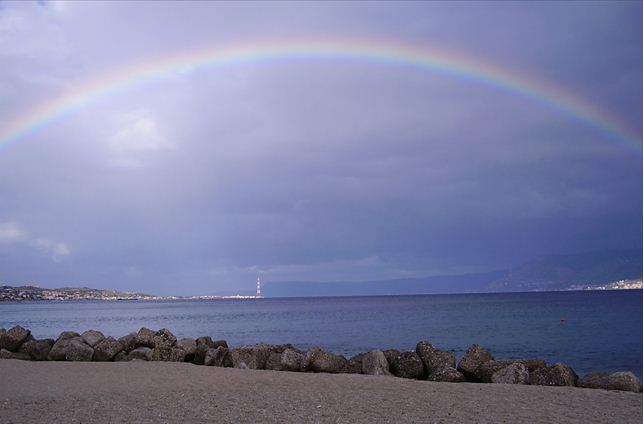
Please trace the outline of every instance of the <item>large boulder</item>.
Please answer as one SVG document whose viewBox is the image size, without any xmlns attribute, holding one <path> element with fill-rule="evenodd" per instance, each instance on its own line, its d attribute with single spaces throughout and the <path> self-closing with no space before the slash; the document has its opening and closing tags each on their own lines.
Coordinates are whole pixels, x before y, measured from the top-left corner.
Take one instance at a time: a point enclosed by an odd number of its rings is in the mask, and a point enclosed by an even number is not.
<svg viewBox="0 0 644 424">
<path fill-rule="evenodd" d="M 478 380 L 485 383 L 492 383 L 492 375 L 498 371 L 503 369 L 513 364 L 517 363 L 521 364 L 526 368 L 529 373 L 539 368 L 545 368 L 547 363 L 543 360 L 537 359 L 510 359 L 506 360 L 494 360 L 486 362 L 478 367 L 478 368 L 474 373 Z"/>
<path fill-rule="evenodd" d="M 85 343 L 81 337 L 75 337 L 71 338 L 66 338 L 57 340 L 52 347 L 48 355 L 48 360 L 59 361 L 91 361 L 94 353 L 94 349 Z"/>
<path fill-rule="evenodd" d="M 426 376 L 428 375 L 436 368 L 456 368 L 456 363 L 455 354 L 452 352 L 439 350 L 434 347 L 427 341 L 420 341 L 416 347 L 416 352 L 423 364 Z"/>
<path fill-rule="evenodd" d="M 266 363 L 265 369 L 270 370 L 285 371 L 302 372 L 306 370 L 308 364 L 306 354 L 298 350 L 290 348 L 286 348 L 281 353 L 277 351 L 271 352 L 271 353 Z"/>
<path fill-rule="evenodd" d="M 19 352 L 29 355 L 33 360 L 39 361 L 43 361 L 47 360 L 48 355 L 54 343 L 54 339 L 47 339 L 37 340 L 33 339 L 27 341 L 20 346 Z"/>
<path fill-rule="evenodd" d="M 608 378 L 608 389 L 611 390 L 628 391 L 637 393 L 642 391 L 642 385 L 638 378 L 631 372 L 615 372 L 617 373 L 610 374 Z"/>
<path fill-rule="evenodd" d="M 94 330 L 88 330 L 81 334 L 81 336 L 83 339 L 89 346 L 94 347 L 105 338 L 104 334 L 102 332 Z"/>
<path fill-rule="evenodd" d="M 389 365 L 385 356 L 383 352 L 379 350 L 373 350 L 366 353 L 362 360 L 362 374 L 370 375 L 374 375 L 391 376 L 391 373 L 389 371 Z"/>
<path fill-rule="evenodd" d="M 265 369 L 266 363 L 271 353 L 271 349 L 266 345 L 256 345 L 254 346 L 246 346 L 230 350 L 232 360 L 234 368 L 253 369 Z"/>
<path fill-rule="evenodd" d="M 342 373 L 346 371 L 348 365 L 348 361 L 345 357 L 324 351 L 316 347 L 311 347 L 307 352 L 306 357 L 306 361 L 308 364 L 310 369 L 315 372 L 332 373 Z"/>
<path fill-rule="evenodd" d="M 424 375 L 424 366 L 419 356 L 414 352 L 402 352 L 394 357 L 390 363 L 392 374 L 398 377 L 414 379 L 423 379 Z"/>
<path fill-rule="evenodd" d="M 155 348 L 155 343 L 154 338 L 157 334 L 156 332 L 145 327 L 143 327 L 137 332 L 134 344 L 135 347 L 144 347 Z"/>
<path fill-rule="evenodd" d="M 110 361 L 114 360 L 115 356 L 119 353 L 123 351 L 123 345 L 117 340 L 112 337 L 106 337 L 94 346 L 94 350 L 93 361 Z"/>
<path fill-rule="evenodd" d="M 577 386 L 580 387 L 585 388 L 600 389 L 609 390 L 609 374 L 605 372 L 592 372 L 587 374 L 582 378 L 577 381 Z"/>
<path fill-rule="evenodd" d="M 0 349 L 0 359 L 12 359 L 27 360 L 31 360 L 31 358 L 28 354 L 19 352 L 12 352 L 8 350 L 4 349 Z"/>
<path fill-rule="evenodd" d="M 6 331 L 0 333 L 0 349 L 5 349 L 14 352 L 18 350 L 23 343 L 28 339 L 31 334 L 29 330 L 17 325 Z"/>
<path fill-rule="evenodd" d="M 220 346 L 214 349 L 210 347 L 206 352 L 204 363 L 204 365 L 208 366 L 227 367 L 232 367 L 233 365 L 232 357 L 229 349 L 222 346 Z"/>
<path fill-rule="evenodd" d="M 514 362 L 500 369 L 493 373 L 490 379 L 490 382 L 500 384 L 529 384 L 530 378 L 530 373 L 527 367 L 523 364 L 518 362 Z"/>
<path fill-rule="evenodd" d="M 61 333 L 60 333 L 59 337 L 56 340 L 56 342 L 68 339 L 75 338 L 79 338 L 81 337 L 79 333 L 71 331 L 65 331 Z"/>
<path fill-rule="evenodd" d="M 572 368 L 562 363 L 558 363 L 552 366 L 543 368 L 538 368 L 530 373 L 530 384 L 533 385 L 556 386 L 575 386 L 577 382 L 578 377 Z"/>
<path fill-rule="evenodd" d="M 152 357 L 152 349 L 147 347 L 141 346 L 143 347 L 136 348 L 129 352 L 125 359 L 126 361 L 137 360 L 150 361 Z"/>
<path fill-rule="evenodd" d="M 427 380 L 431 381 L 440 382 L 465 382 L 465 376 L 453 367 L 447 366 L 439 366 L 432 369 L 427 378 Z"/>
<path fill-rule="evenodd" d="M 365 358 L 366 353 L 361 353 L 352 357 L 348 360 L 347 365 L 345 372 L 352 374 L 362 374 L 362 363 L 364 356 Z"/>
<path fill-rule="evenodd" d="M 159 346 L 152 349 L 152 354 L 150 360 L 153 361 L 181 362 L 185 362 L 186 353 L 181 349 L 175 347 Z"/>
<path fill-rule="evenodd" d="M 125 352 L 129 352 L 135 349 L 136 347 L 136 343 L 137 333 L 134 332 L 129 334 L 122 337 L 118 338 L 118 340 L 121 344 L 122 345 Z"/>
<path fill-rule="evenodd" d="M 164 328 L 157 331 L 153 337 L 154 347 L 171 347 L 175 346 L 177 339 L 168 329 Z"/>
<path fill-rule="evenodd" d="M 480 382 L 481 380 L 480 376 L 477 372 L 480 366 L 489 361 L 494 360 L 494 357 L 484 348 L 477 344 L 473 344 L 468 349 L 461 360 L 459 361 L 457 369 L 460 372 L 466 377 L 467 381 Z"/>
<path fill-rule="evenodd" d="M 176 342 L 175 348 L 176 347 L 185 351 L 186 353 L 186 362 L 192 362 L 194 358 L 196 351 L 197 346 L 195 340 L 191 338 L 182 338 Z"/>
<path fill-rule="evenodd" d="M 389 370 L 392 374 L 393 372 L 393 367 L 392 365 L 395 357 L 401 354 L 402 352 L 396 349 L 388 349 L 383 351 L 383 353 L 388 362 L 389 366 Z"/>
<path fill-rule="evenodd" d="M 220 340 L 214 341 L 208 336 L 203 337 L 196 338 L 196 348 L 192 362 L 198 365 L 203 365 L 205 360 L 206 353 L 208 349 L 215 349 L 218 347 L 223 347 L 228 348 L 227 342 L 224 340 Z"/>
</svg>

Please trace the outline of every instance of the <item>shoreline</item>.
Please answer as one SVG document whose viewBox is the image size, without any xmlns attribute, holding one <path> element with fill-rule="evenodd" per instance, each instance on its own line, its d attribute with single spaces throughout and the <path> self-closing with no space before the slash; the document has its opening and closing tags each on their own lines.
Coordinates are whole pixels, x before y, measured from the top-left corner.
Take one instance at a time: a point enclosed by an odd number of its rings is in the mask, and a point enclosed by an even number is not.
<svg viewBox="0 0 644 424">
<path fill-rule="evenodd" d="M 434 422 L 593 423 L 608 422 L 641 423 L 642 394 L 570 387 L 523 386 L 501 384 L 445 383 L 353 374 L 321 374 L 211 367 L 198 367 L 185 363 L 157 362 L 29 362 L 14 360 L 1 360 L 0 375 L 4 384 L 0 385 L 0 423 L 25 422 L 137 422 L 142 423 L 169 422 L 332 422 L 336 423 L 407 422 Z"/>
</svg>

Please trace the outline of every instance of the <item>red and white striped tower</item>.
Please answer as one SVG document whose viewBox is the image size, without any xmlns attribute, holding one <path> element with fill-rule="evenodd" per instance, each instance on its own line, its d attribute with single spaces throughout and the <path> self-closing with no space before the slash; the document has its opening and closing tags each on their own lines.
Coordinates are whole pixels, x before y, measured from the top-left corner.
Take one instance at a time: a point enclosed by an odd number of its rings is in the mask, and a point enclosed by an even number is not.
<svg viewBox="0 0 644 424">
<path fill-rule="evenodd" d="M 261 289 L 260 278 L 258 275 L 257 279 L 256 294 L 256 298 L 260 298 L 261 296 Z"/>
</svg>

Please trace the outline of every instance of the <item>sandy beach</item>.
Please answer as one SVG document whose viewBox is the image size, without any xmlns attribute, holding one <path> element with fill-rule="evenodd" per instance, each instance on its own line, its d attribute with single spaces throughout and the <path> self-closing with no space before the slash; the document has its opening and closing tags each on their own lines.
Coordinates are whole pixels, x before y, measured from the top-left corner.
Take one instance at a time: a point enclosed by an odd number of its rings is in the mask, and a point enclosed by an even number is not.
<svg viewBox="0 0 644 424">
<path fill-rule="evenodd" d="M 14 360 L 0 360 L 0 423 L 46 422 L 51 423 L 103 423 L 126 422 L 151 423 L 220 422 L 224 423 L 253 422 L 367 423 L 384 422 L 455 423 L 459 422 L 518 423 L 640 423 L 642 419 L 642 394 L 562 387 L 544 387 L 464 383 L 456 384 L 408 380 L 400 378 L 342 374 L 338 375 L 246 370 L 200 366 L 184 363 L 138 362 L 104 363 L 26 362 Z"/>
</svg>

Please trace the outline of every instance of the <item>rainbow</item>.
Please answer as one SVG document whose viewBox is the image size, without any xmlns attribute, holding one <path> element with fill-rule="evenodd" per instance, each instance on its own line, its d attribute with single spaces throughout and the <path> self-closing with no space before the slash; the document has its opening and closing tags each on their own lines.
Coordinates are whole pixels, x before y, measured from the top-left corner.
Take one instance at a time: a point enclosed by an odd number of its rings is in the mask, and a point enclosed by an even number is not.
<svg viewBox="0 0 644 424">
<path fill-rule="evenodd" d="M 70 92 L 37 107 L 11 121 L 0 129 L 0 149 L 28 138 L 30 134 L 77 111 L 138 85 L 180 73 L 268 61 L 311 60 L 354 61 L 415 68 L 486 85 L 513 95 L 521 97 L 556 111 L 602 131 L 613 138 L 642 149 L 641 129 L 630 129 L 618 119 L 589 102 L 562 89 L 531 77 L 451 52 L 443 51 L 430 46 L 369 40 L 331 39 L 279 40 L 252 42 L 183 51 L 167 56 L 155 58 L 109 72 Z"/>
</svg>

